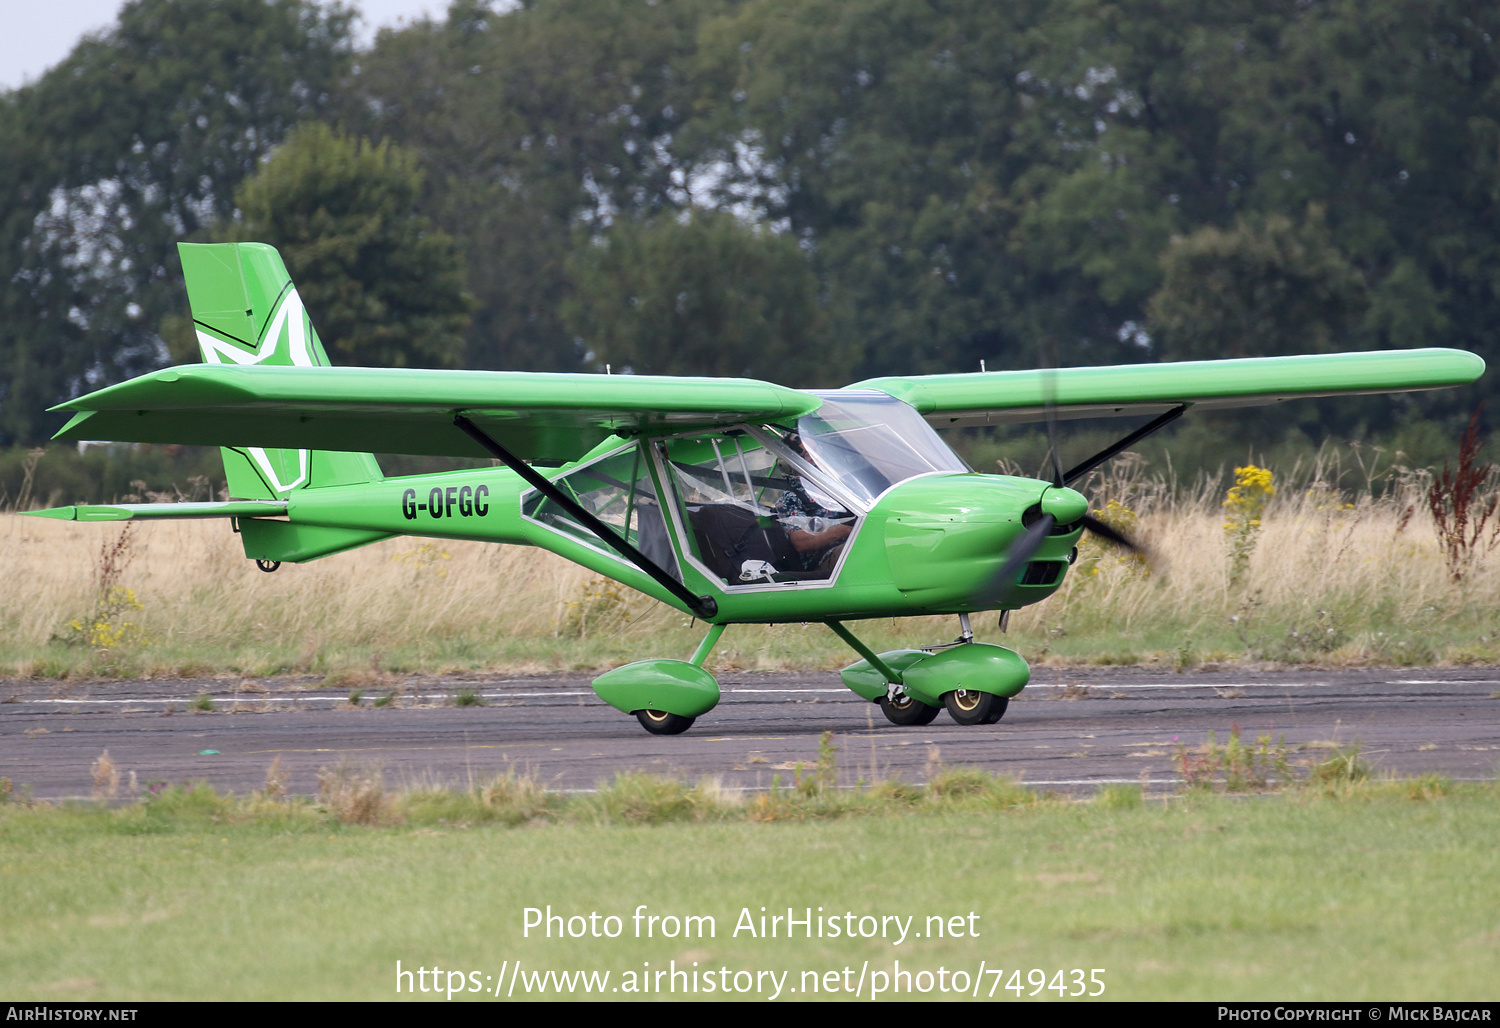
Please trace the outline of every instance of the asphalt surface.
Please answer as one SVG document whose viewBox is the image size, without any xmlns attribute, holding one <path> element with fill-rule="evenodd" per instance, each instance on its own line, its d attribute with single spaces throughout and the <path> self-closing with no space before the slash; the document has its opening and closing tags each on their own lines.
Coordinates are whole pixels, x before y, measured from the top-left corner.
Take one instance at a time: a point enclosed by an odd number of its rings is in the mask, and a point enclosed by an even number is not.
<svg viewBox="0 0 1500 1028">
<path fill-rule="evenodd" d="M 93 764 L 106 750 L 119 774 L 119 798 L 158 782 L 204 781 L 239 794 L 263 786 L 268 766 L 279 756 L 292 793 L 315 794 L 320 769 L 345 765 L 382 771 L 388 784 L 467 784 L 509 769 L 536 775 L 556 790 L 589 790 L 620 772 L 643 771 L 695 780 L 712 774 L 727 788 L 767 788 L 775 775 L 788 782 L 798 762 L 815 763 L 822 733 L 833 732 L 842 784 L 892 776 L 921 784 L 935 766 L 974 766 L 1057 791 L 1089 791 L 1109 782 L 1145 783 L 1150 791 L 1170 791 L 1180 782 L 1173 758 L 1179 742 L 1192 750 L 1214 733 L 1221 744 L 1236 727 L 1247 742 L 1269 732 L 1302 766 L 1354 744 L 1377 771 L 1405 775 L 1438 772 L 1460 780 L 1492 780 L 1500 767 L 1500 668 L 1259 672 L 1199 669 L 1186 672 L 1128 669 L 1036 670 L 1031 684 L 995 726 L 959 727 L 944 712 L 928 727 L 897 727 L 841 685 L 835 673 L 720 673 L 723 701 L 683 736 L 655 737 L 593 696 L 587 678 L 569 675 L 527 677 L 407 678 L 366 686 L 359 706 L 350 705 L 350 688 L 328 689 L 295 679 L 216 679 L 68 683 L 0 680 L 0 775 L 40 799 L 87 797 L 95 790 Z M 481 697 L 482 705 L 455 706 L 454 698 L 465 691 Z M 207 695 L 211 712 L 189 706 Z"/>
</svg>

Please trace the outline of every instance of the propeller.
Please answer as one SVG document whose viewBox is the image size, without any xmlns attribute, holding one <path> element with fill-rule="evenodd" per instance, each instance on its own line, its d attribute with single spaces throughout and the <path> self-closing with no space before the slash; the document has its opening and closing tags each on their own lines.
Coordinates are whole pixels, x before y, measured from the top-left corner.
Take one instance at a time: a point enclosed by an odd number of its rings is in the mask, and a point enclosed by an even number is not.
<svg viewBox="0 0 1500 1028">
<path fill-rule="evenodd" d="M 976 604 L 982 608 L 993 606 L 1016 582 L 1037 551 L 1059 523 L 1057 516 L 1043 509 L 1041 513 L 1011 545 L 1008 557 L 997 573 L 976 597 Z M 1065 487 L 1053 487 L 1044 492 L 1040 507 L 1052 506 L 1076 508 L 1081 505 L 1084 513 L 1063 523 L 1072 526 L 1078 526 L 1117 547 L 1136 553 L 1146 553 L 1145 548 L 1109 525 L 1087 513 L 1087 501 L 1081 495 Z"/>
<path fill-rule="evenodd" d="M 1053 361 L 1046 359 L 1043 368 L 1042 386 L 1052 479 L 1051 487 L 1044 491 L 1036 509 L 1040 514 L 1012 544 L 1008 557 L 997 573 L 975 599 L 979 607 L 990 607 L 1016 584 L 1025 567 L 1058 524 L 1061 516 L 1065 525 L 1078 526 L 1112 545 L 1134 553 L 1146 553 L 1146 549 L 1106 523 L 1090 515 L 1088 500 L 1067 486 L 1137 441 L 1178 417 L 1186 411 L 1188 404 L 1182 404 L 1065 473 L 1060 462 L 1055 430 L 1056 385 Z"/>
<path fill-rule="evenodd" d="M 982 608 L 990 607 L 1016 582 L 1022 570 L 1051 532 L 1057 521 L 1051 514 L 1043 514 L 1012 545 L 1009 556 L 996 575 L 976 598 L 976 605 Z"/>
<path fill-rule="evenodd" d="M 1047 348 L 1048 353 L 1043 365 L 1041 381 L 1048 442 L 1049 458 L 1052 470 L 1052 483 L 1054 487 L 1061 487 L 1067 482 L 1060 462 L 1056 436 L 1056 395 L 1055 366 L 1051 358 L 1050 347 Z"/>
</svg>

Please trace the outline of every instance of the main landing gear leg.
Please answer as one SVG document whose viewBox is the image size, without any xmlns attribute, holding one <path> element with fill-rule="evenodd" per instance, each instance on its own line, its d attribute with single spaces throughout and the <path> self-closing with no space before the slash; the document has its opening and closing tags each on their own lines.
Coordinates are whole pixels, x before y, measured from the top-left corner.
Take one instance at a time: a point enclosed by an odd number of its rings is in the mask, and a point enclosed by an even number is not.
<svg viewBox="0 0 1500 1028">
<path fill-rule="evenodd" d="M 930 723 L 940 712 L 941 708 L 924 703 L 906 695 L 902 688 L 901 676 L 840 623 L 832 620 L 826 622 L 832 631 L 869 663 L 888 683 L 887 695 L 877 700 L 883 713 L 891 723 L 902 726 L 924 725 Z"/>
<path fill-rule="evenodd" d="M 639 722 L 646 731 L 658 735 L 675 735 L 687 731 L 694 723 L 696 718 L 654 709 L 642 709 L 634 712 Z M 688 663 L 700 669 L 726 628 L 726 624 L 714 624 L 709 630 Z"/>
<path fill-rule="evenodd" d="M 693 665 L 701 668 L 704 662 L 726 629 L 727 624 L 715 624 L 710 627 L 709 631 L 702 641 L 689 661 Z"/>
<path fill-rule="evenodd" d="M 888 720 L 897 725 L 925 725 L 932 721 L 938 711 L 947 708 L 954 723 L 970 726 L 995 724 L 1006 714 L 1008 698 L 1020 692 L 1029 679 L 1029 670 L 1020 656 L 1006 647 L 974 640 L 968 617 L 960 616 L 961 634 L 954 642 L 876 655 L 835 620 L 824 622 L 863 658 L 840 672 L 845 684 L 860 696 L 879 703 Z"/>
</svg>

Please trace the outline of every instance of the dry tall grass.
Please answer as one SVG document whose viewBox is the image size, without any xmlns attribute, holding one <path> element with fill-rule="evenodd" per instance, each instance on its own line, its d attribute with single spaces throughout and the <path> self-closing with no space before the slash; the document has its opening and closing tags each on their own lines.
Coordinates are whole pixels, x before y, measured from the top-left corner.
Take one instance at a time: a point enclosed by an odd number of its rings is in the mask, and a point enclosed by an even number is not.
<svg viewBox="0 0 1500 1028">
<path fill-rule="evenodd" d="M 1138 515 L 1138 534 L 1155 557 L 1149 568 L 1084 541 L 1081 561 L 1052 600 L 1016 614 L 1012 626 L 1062 654 L 1088 659 L 1087 647 L 1103 641 L 1136 649 L 1097 655 L 1132 662 L 1132 655 L 1188 665 L 1202 659 L 1247 658 L 1281 663 L 1390 664 L 1490 662 L 1500 654 L 1500 563 L 1493 559 L 1494 535 L 1461 582 L 1454 583 L 1426 507 L 1427 476 L 1407 473 L 1355 492 L 1336 488 L 1325 468 L 1317 468 L 1280 487 L 1265 509 L 1238 578 L 1233 550 L 1247 537 L 1228 522 L 1220 484 L 1211 481 L 1189 490 L 1171 490 L 1161 480 L 1143 481 L 1126 472 L 1094 483 L 1089 491 L 1098 507 L 1113 499 Z"/>
<path fill-rule="evenodd" d="M 325 672 L 359 666 L 372 671 L 486 666 L 494 656 L 516 671 L 551 669 L 588 639 L 566 638 L 568 604 L 588 595 L 591 573 L 542 551 L 459 542 L 395 539 L 346 555 L 264 574 L 244 558 L 237 538 L 222 521 L 142 522 L 134 528 L 130 563 L 119 580 L 131 588 L 143 608 L 132 615 L 143 628 L 139 642 L 110 651 L 67 643 L 69 623 L 95 609 L 98 556 L 126 530 L 114 525 L 81 524 L 8 516 L 0 519 L 0 540 L 13 584 L 0 598 L 0 622 L 5 628 L 0 658 L 19 674 L 116 664 L 123 670 L 233 670 L 266 675 L 279 670 Z M 623 626 L 619 610 L 613 619 L 598 611 L 595 636 Z"/>
<path fill-rule="evenodd" d="M 269 575 L 256 570 L 225 523 L 212 521 L 142 523 L 135 528 L 118 584 L 131 590 L 141 606 L 130 615 L 140 630 L 114 649 L 91 645 L 67 627 L 97 608 L 100 554 L 117 542 L 123 527 L 0 516 L 0 539 L 11 585 L 0 597 L 0 673 L 17 676 L 309 673 L 355 684 L 402 671 L 502 670 L 510 673 L 610 666 L 646 656 L 688 656 L 702 630 L 683 614 L 604 583 L 585 570 L 541 550 L 401 538 Z M 976 626 L 982 639 L 1004 641 L 1034 661 L 1191 664 L 1239 659 L 1287 663 L 1486 663 L 1500 658 L 1500 568 L 1484 559 L 1457 584 L 1451 579 L 1415 479 L 1382 495 L 1341 493 L 1316 473 L 1300 486 L 1283 484 L 1265 512 L 1243 575 L 1235 580 L 1218 483 L 1180 491 L 1142 477 L 1128 465 L 1086 488 L 1098 508 L 1113 499 L 1139 516 L 1135 530 L 1155 554 L 1149 569 L 1083 543 L 1082 559 L 1056 597 L 1014 615 L 1009 636 L 1000 636 L 991 617 Z M 745 668 L 839 667 L 855 658 L 822 626 L 737 626 L 726 635 L 709 666 Z M 940 641 L 955 634 L 950 618 L 867 622 L 860 633 L 880 649 Z"/>
</svg>

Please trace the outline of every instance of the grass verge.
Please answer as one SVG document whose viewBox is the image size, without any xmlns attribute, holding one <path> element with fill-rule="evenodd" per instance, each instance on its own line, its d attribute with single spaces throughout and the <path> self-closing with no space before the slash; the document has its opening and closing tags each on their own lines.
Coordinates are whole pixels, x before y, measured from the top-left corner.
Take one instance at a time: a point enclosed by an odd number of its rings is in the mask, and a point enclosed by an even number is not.
<svg viewBox="0 0 1500 1028">
<path fill-rule="evenodd" d="M 615 988 L 649 967 L 782 973 L 798 999 L 828 972 L 883 970 L 1004 969 L 997 1000 L 1014 970 L 1026 996 L 1035 971 L 1103 968 L 1108 999 L 1485 999 L 1500 928 L 1500 820 L 1495 786 L 1373 779 L 1342 773 L 1251 798 L 1198 788 L 1164 800 L 1116 786 L 1083 803 L 1047 796 L 971 770 L 943 770 L 924 788 L 893 782 L 837 791 L 811 767 L 769 793 L 744 796 L 649 776 L 624 776 L 593 794 L 555 795 L 528 778 L 508 774 L 464 792 L 423 787 L 393 794 L 373 774 L 347 769 L 329 772 L 318 801 L 281 799 L 274 785 L 245 798 L 220 795 L 205 786 L 160 788 L 128 807 L 0 805 L 0 901 L 7 913 L 0 960 L 12 999 L 395 999 L 396 966 L 463 971 L 460 989 L 521 962 L 529 971 L 608 971 Z M 762 936 L 761 910 L 861 924 L 873 937 Z M 590 914 L 619 917 L 615 939 L 584 929 Z M 703 935 L 683 936 L 686 916 L 698 916 Z M 549 937 L 540 928 L 549 909 L 560 918 Z M 888 917 L 911 918 L 904 942 Z"/>
</svg>

